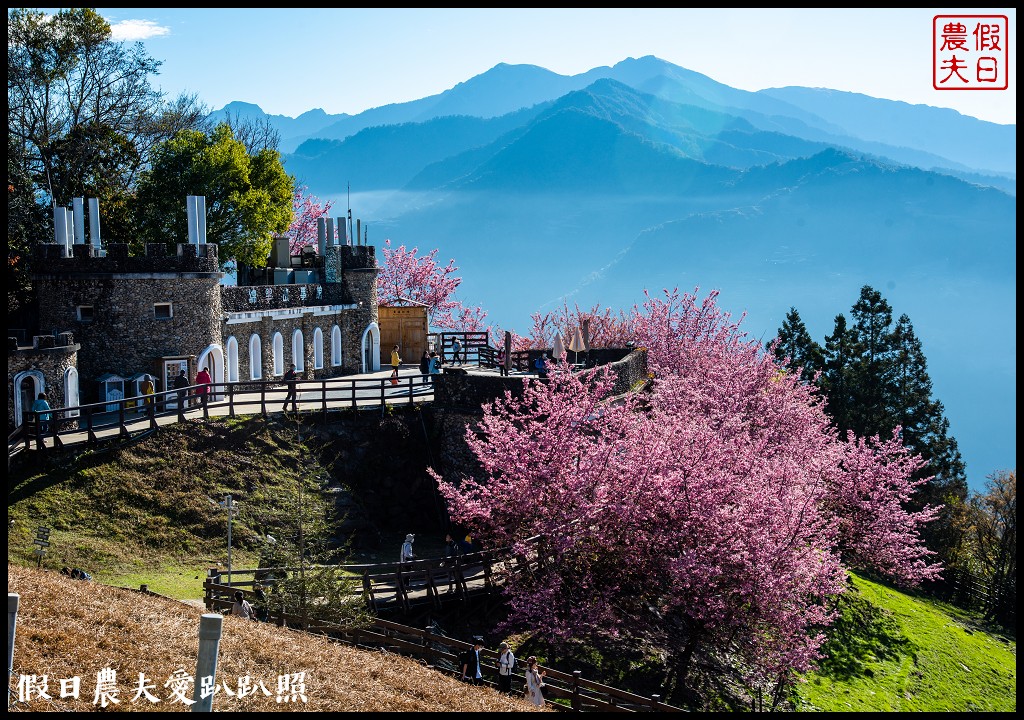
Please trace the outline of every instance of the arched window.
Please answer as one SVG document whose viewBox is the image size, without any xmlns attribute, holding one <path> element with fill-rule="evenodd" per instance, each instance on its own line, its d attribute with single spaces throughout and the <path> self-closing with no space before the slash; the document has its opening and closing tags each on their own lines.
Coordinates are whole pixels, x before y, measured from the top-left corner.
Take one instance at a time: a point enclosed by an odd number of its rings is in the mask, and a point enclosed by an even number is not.
<svg viewBox="0 0 1024 720">
<path fill-rule="evenodd" d="M 292 339 L 292 359 L 296 367 L 296 371 L 300 373 L 304 371 L 304 341 L 301 329 L 297 329 L 293 332 Z"/>
<path fill-rule="evenodd" d="M 314 329 L 313 346 L 313 355 L 314 369 L 322 369 L 324 365 L 323 362 L 323 352 L 324 348 L 323 335 L 322 329 L 318 327 Z"/>
<path fill-rule="evenodd" d="M 262 377 L 262 357 L 261 340 L 259 334 L 254 334 L 250 338 L 249 349 L 250 378 L 253 380 L 260 380 Z"/>
<path fill-rule="evenodd" d="M 226 345 L 227 355 L 227 382 L 237 382 L 239 377 L 238 341 L 234 336 L 228 338 Z"/>
<path fill-rule="evenodd" d="M 276 376 L 283 376 L 284 372 L 284 359 L 283 338 L 280 332 L 275 332 L 272 340 L 273 358 L 273 374 Z"/>
<path fill-rule="evenodd" d="M 332 329 L 331 334 L 331 365 L 335 367 L 342 365 L 342 343 L 341 330 L 336 324 Z"/>
<path fill-rule="evenodd" d="M 70 367 L 65 371 L 64 378 L 64 406 L 77 409 L 66 411 L 66 417 L 77 417 L 81 414 L 77 408 L 80 404 L 79 375 L 76 367 Z"/>
</svg>

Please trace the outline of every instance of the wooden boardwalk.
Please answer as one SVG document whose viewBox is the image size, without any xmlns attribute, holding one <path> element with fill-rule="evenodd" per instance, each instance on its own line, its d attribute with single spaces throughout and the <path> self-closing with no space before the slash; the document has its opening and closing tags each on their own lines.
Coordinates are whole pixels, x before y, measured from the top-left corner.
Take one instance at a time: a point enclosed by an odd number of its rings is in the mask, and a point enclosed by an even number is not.
<svg viewBox="0 0 1024 720">
<path fill-rule="evenodd" d="M 420 629 L 380 617 L 380 611 L 389 607 L 409 609 L 418 605 L 439 607 L 449 602 L 464 601 L 473 595 L 493 593 L 519 573 L 539 571 L 543 566 L 543 544 L 538 536 L 527 541 L 528 554 L 513 557 L 507 550 L 476 552 L 456 559 L 427 559 L 404 564 L 394 563 L 333 566 L 354 582 L 353 599 L 361 598 L 375 611 L 370 626 L 356 628 L 346 627 L 304 617 L 274 607 L 274 592 L 268 595 L 269 622 L 307 632 L 324 635 L 352 645 L 415 657 L 437 670 L 458 677 L 462 653 L 472 647 L 472 643 L 447 636 L 436 626 Z M 548 705 L 554 708 L 580 712 L 682 712 L 680 708 L 662 702 L 659 694 L 647 697 L 583 678 L 579 670 L 568 673 L 545 667 Z M 296 572 L 296 568 L 258 568 L 232 571 L 230 579 L 223 571 L 213 570 L 204 583 L 204 605 L 207 610 L 225 613 L 230 611 L 233 591 L 240 588 L 250 590 L 256 582 L 256 578 Z M 485 684 L 494 687 L 497 668 L 497 652 L 486 648 L 481 653 Z M 513 673 L 513 692 L 522 695 L 526 678 L 520 669 Z M 519 668 L 525 667 L 525 658 L 519 658 Z"/>
<path fill-rule="evenodd" d="M 288 387 L 279 380 L 210 384 L 206 404 L 200 403 L 197 385 L 185 389 L 185 401 L 182 407 L 176 390 L 165 391 L 148 396 L 149 402 L 143 402 L 139 397 L 52 409 L 49 429 L 40 433 L 39 413 L 26 412 L 26 421 L 9 435 L 9 462 L 16 453 L 27 450 L 90 444 L 106 440 L 133 436 L 182 421 L 245 415 L 281 414 Z M 308 416 L 346 408 L 360 409 L 377 408 L 386 405 L 411 405 L 434 401 L 433 383 L 414 366 L 400 368 L 398 384 L 392 384 L 389 369 L 366 374 L 319 380 L 300 380 L 296 382 L 298 415 Z M 484 364 L 462 366 L 467 372 L 498 375 L 498 369 Z M 530 373 L 520 371 L 515 374 L 530 377 Z"/>
</svg>

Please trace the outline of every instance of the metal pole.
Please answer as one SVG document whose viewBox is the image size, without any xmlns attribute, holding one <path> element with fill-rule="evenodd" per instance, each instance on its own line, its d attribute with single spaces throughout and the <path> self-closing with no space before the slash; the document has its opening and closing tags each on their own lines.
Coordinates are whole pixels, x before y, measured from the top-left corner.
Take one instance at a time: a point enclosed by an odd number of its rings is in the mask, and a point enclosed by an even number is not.
<svg viewBox="0 0 1024 720">
<path fill-rule="evenodd" d="M 228 494 L 225 501 L 225 505 L 228 514 L 227 537 L 227 565 L 228 585 L 232 585 L 232 529 L 234 509 L 232 502 L 232 496 Z"/>
<path fill-rule="evenodd" d="M 8 678 L 12 677 L 15 639 L 15 630 L 20 597 L 18 593 L 9 593 L 8 608 Z M 11 702 L 12 691 L 9 683 L 8 688 L 7 704 L 9 709 Z"/>
<path fill-rule="evenodd" d="M 199 633 L 199 644 L 193 697 L 194 703 L 191 707 L 192 712 L 211 712 L 215 679 L 219 642 L 222 633 L 223 615 L 211 613 L 201 615 Z M 203 698 L 202 685 L 202 678 L 209 678 L 206 696 Z"/>
</svg>

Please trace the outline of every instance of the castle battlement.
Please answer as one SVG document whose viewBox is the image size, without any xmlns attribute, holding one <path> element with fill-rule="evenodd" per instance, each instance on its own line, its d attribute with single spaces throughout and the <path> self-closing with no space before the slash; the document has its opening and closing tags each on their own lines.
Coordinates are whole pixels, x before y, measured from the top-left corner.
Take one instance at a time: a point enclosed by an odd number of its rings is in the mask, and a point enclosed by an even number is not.
<svg viewBox="0 0 1024 720">
<path fill-rule="evenodd" d="M 145 255 L 130 255 L 128 243 L 111 243 L 104 248 L 88 243 L 70 245 L 73 254 L 68 258 L 65 246 L 57 243 L 44 243 L 33 246 L 34 259 L 38 275 L 138 274 L 179 273 L 214 273 L 220 276 L 220 266 L 218 256 L 218 244 L 178 244 L 176 253 L 172 254 L 165 244 L 147 244 Z"/>
</svg>

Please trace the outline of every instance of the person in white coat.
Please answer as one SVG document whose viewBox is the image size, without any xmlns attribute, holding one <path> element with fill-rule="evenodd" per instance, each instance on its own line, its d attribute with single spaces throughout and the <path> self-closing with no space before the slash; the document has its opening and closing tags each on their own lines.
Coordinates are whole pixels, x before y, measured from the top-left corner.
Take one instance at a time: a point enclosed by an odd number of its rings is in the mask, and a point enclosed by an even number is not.
<svg viewBox="0 0 1024 720">
<path fill-rule="evenodd" d="M 526 660 L 527 665 L 525 673 L 526 681 L 526 689 L 525 698 L 536 706 L 543 706 L 545 702 L 543 692 L 545 671 L 539 669 L 537 658 L 531 655 Z"/>
</svg>

